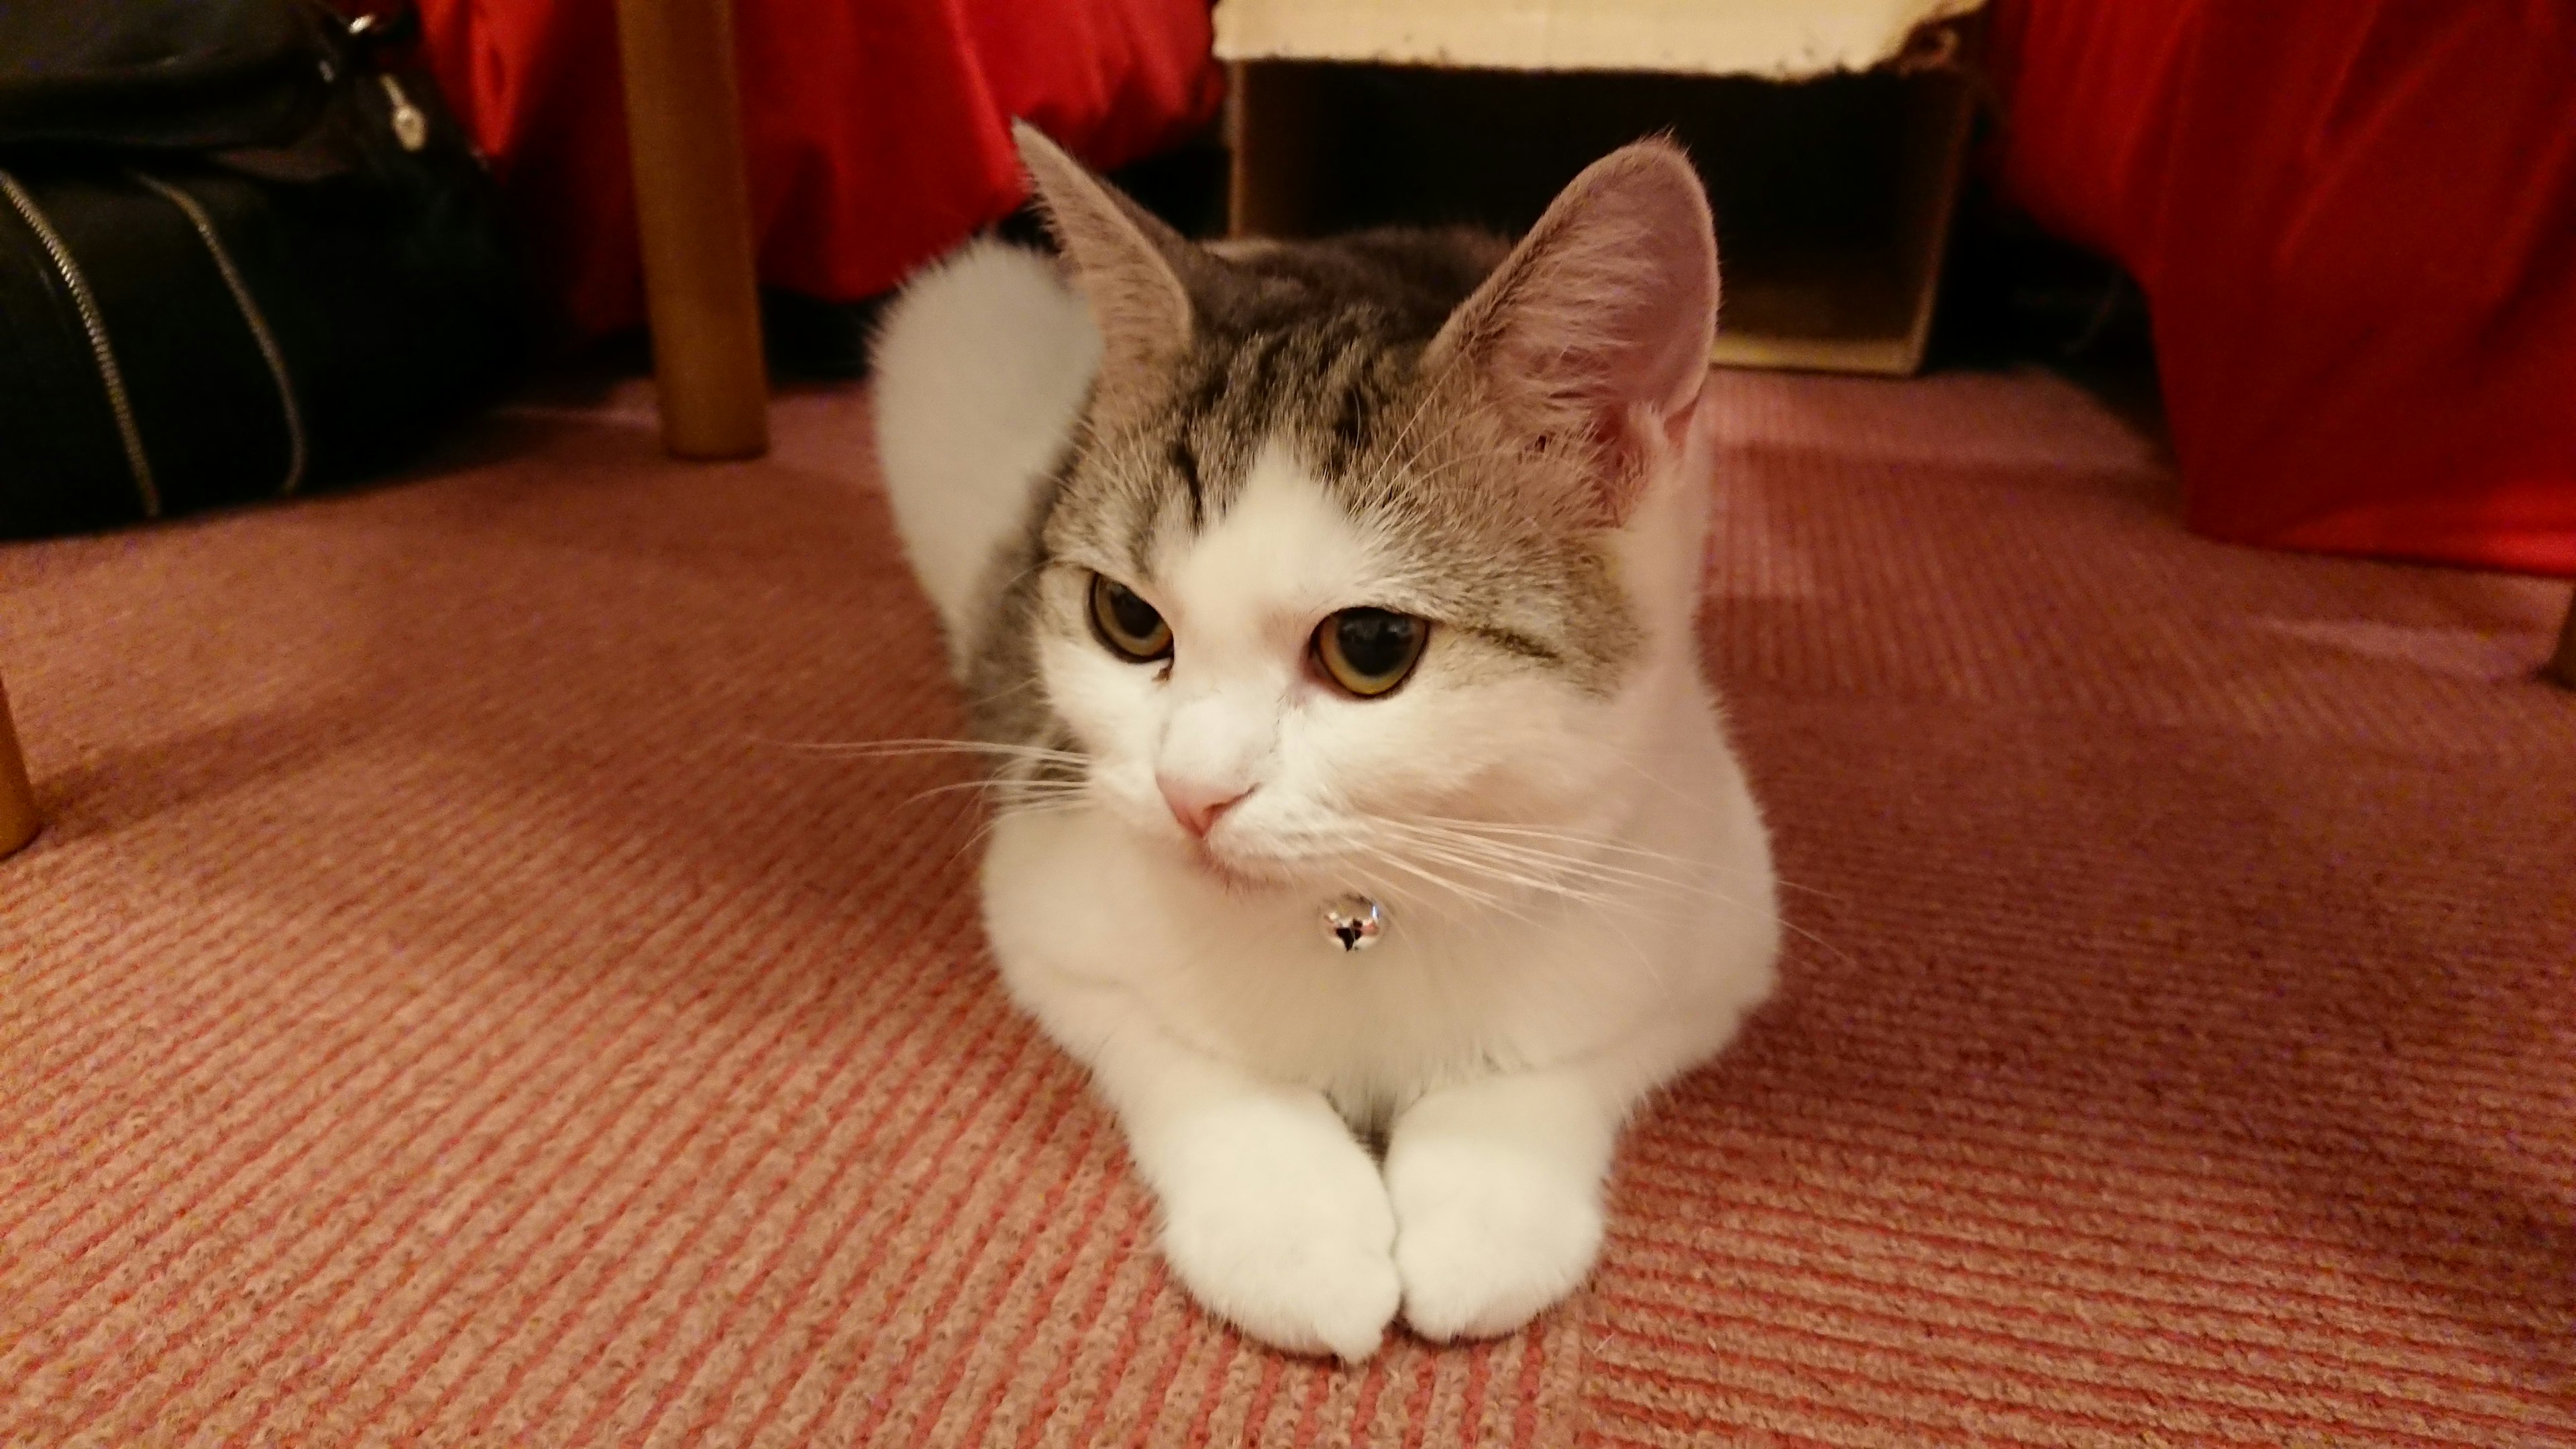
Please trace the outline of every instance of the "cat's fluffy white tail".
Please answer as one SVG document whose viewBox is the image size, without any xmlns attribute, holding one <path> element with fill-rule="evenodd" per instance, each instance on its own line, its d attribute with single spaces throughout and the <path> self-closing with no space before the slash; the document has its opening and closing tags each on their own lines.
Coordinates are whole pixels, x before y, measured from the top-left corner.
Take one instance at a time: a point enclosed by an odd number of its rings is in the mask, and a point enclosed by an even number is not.
<svg viewBox="0 0 2576 1449">
<path fill-rule="evenodd" d="M 874 360 L 877 447 L 895 521 L 917 576 L 941 614 L 955 662 L 963 669 L 978 586 L 1001 541 L 1025 522 L 1031 490 L 1056 464 L 1078 416 L 1101 349 L 1086 307 L 1047 256 L 998 242 L 979 240 L 914 277 L 887 311 L 875 341 Z"/>
</svg>

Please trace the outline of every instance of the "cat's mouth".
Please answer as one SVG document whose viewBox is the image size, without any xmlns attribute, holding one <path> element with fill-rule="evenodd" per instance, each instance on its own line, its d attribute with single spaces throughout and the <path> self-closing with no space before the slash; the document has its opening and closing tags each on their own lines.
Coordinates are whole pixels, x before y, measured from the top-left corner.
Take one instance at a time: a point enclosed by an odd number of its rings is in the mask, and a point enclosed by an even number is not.
<svg viewBox="0 0 2576 1449">
<path fill-rule="evenodd" d="M 1177 849 L 1194 871 L 1232 892 L 1246 894 L 1297 888 L 1314 888 L 1315 862 L 1291 856 L 1278 856 L 1240 842 L 1229 842 L 1218 839 L 1186 839 L 1176 842 Z"/>
<path fill-rule="evenodd" d="M 1229 851 L 1204 839 L 1186 841 L 1183 849 L 1191 864 L 1202 873 L 1231 890 L 1250 891 L 1285 884 L 1276 864 Z"/>
<path fill-rule="evenodd" d="M 1293 838 L 1279 840 L 1270 829 L 1242 829 L 1239 822 L 1226 821 L 1208 835 L 1198 836 L 1176 828 L 1158 812 L 1137 811 L 1135 824 L 1159 854 L 1197 875 L 1237 894 L 1341 887 L 1335 883 L 1347 872 L 1348 862 L 1340 851 L 1317 851 L 1311 833 L 1286 832 Z"/>
</svg>

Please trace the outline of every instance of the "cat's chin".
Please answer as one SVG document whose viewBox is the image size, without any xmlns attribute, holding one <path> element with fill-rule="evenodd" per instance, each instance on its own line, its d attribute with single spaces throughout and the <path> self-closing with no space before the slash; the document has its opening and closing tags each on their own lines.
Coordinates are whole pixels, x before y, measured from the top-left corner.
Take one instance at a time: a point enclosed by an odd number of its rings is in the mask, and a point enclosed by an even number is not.
<svg viewBox="0 0 2576 1449">
<path fill-rule="evenodd" d="M 1322 888 L 1314 861 L 1284 859 L 1202 840 L 1167 840 L 1167 855 L 1182 869 L 1233 894 L 1248 896 L 1290 891 L 1311 891 Z"/>
<path fill-rule="evenodd" d="M 1223 850 L 1200 841 L 1180 846 L 1179 853 L 1190 869 L 1231 892 L 1248 895 L 1277 890 L 1297 884 L 1293 872 L 1283 863 Z"/>
</svg>

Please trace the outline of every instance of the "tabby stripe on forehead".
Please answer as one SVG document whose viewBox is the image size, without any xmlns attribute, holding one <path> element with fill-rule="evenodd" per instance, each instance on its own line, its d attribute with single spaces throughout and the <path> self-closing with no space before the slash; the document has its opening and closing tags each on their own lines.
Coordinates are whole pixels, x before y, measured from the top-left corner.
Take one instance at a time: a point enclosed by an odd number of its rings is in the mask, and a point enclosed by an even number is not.
<svg viewBox="0 0 2576 1449">
<path fill-rule="evenodd" d="M 1229 390 L 1234 363 L 1230 360 L 1221 365 L 1203 367 L 1180 409 L 1183 427 L 1215 411 L 1220 400 Z"/>
<path fill-rule="evenodd" d="M 1273 421 L 1286 397 L 1279 377 L 1290 336 L 1282 331 L 1263 331 L 1250 339 L 1230 370 L 1233 376 L 1232 423 L 1258 425 Z M 1293 377 L 1293 364 L 1288 369 Z"/>
<path fill-rule="evenodd" d="M 1370 353 L 1361 338 L 1346 340 L 1325 385 L 1334 391 L 1333 410 L 1327 432 L 1329 456 L 1324 462 L 1329 472 L 1345 472 L 1355 464 L 1362 446 L 1368 409 L 1362 378 Z"/>
<path fill-rule="evenodd" d="M 1131 587 L 1149 578 L 1152 573 L 1152 550 L 1163 509 L 1149 498 L 1133 512 L 1127 538 L 1127 556 L 1132 574 Z"/>
<path fill-rule="evenodd" d="M 1187 433 L 1183 431 L 1175 435 L 1169 448 L 1169 462 L 1182 481 L 1186 492 L 1189 526 L 1193 534 L 1203 531 L 1205 524 L 1204 487 L 1199 468 L 1198 455 Z"/>
<path fill-rule="evenodd" d="M 1450 625 L 1484 639 L 1504 651 L 1548 665 L 1562 665 L 1565 661 L 1562 651 L 1543 642 L 1514 632 L 1473 624 Z"/>
</svg>

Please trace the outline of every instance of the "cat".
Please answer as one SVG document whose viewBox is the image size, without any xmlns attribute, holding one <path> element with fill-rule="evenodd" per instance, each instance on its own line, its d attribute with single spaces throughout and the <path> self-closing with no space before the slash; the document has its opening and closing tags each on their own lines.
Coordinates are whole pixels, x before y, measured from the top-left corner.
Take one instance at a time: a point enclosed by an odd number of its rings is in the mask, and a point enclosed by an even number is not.
<svg viewBox="0 0 2576 1449">
<path fill-rule="evenodd" d="M 1091 1073 L 1160 1209 L 1162 1254 L 1203 1305 L 1280 1350 L 1367 1359 L 1397 1318 L 1431 1341 L 1509 1334 L 1581 1285 L 1599 1252 L 1615 1137 L 1644 1096 L 1720 1050 L 1771 988 L 1780 934 L 1767 832 L 1700 668 L 1695 628 L 1714 447 L 1704 388 L 1720 283 L 1709 203 L 1686 156 L 1662 139 L 1625 147 L 1583 171 L 1517 246 L 1471 232 L 1374 232 L 1332 241 L 1192 244 L 1025 125 L 1015 135 L 1061 258 L 984 239 L 922 272 L 887 309 L 874 350 L 879 459 L 899 533 L 942 622 L 998 799 L 980 875 L 987 933 L 1010 997 Z M 1371 950 L 1347 951 L 1323 913 L 1339 898 L 1385 919 Z"/>
</svg>

